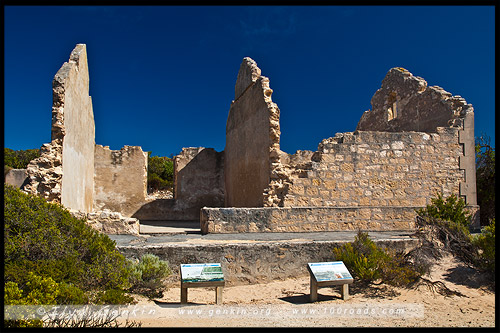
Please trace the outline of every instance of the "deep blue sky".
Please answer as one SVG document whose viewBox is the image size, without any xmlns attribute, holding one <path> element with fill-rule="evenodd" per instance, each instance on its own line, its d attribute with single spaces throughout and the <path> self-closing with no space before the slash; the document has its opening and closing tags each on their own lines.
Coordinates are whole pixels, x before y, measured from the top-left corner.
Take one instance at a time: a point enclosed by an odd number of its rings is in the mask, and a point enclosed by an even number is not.
<svg viewBox="0 0 500 333">
<path fill-rule="evenodd" d="M 125 145 L 138 145 L 155 155 L 166 156 L 178 154 L 183 147 L 202 146 L 223 150 L 225 145 L 225 127 L 238 70 L 243 57 L 248 56 L 255 60 L 274 91 L 272 98 L 281 110 L 281 149 L 292 154 L 298 149 L 316 150 L 319 142 L 340 132 L 354 131 L 363 112 L 371 108 L 370 100 L 390 68 L 399 66 L 452 93 L 463 97 L 475 107 L 475 136 L 485 133 L 495 141 L 495 115 L 494 6 L 417 6 L 392 7 L 380 6 L 267 6 L 263 7 L 231 6 L 186 7 L 78 6 L 61 7 L 5 6 L 4 10 L 5 90 L 5 146 L 14 150 L 36 148 L 50 141 L 52 90 L 52 79 L 77 43 L 87 44 L 90 84 L 96 128 L 96 143 L 118 150 Z"/>
</svg>

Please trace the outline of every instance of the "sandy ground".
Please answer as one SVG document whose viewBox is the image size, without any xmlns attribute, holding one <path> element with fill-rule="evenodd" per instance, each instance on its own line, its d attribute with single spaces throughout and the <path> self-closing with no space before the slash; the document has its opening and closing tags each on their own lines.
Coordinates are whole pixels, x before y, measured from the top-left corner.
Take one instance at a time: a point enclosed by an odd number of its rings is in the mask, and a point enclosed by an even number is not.
<svg viewBox="0 0 500 333">
<path fill-rule="evenodd" d="M 495 293 L 484 287 L 484 277 L 473 270 L 462 265 L 449 255 L 435 265 L 428 279 L 441 281 L 450 289 L 463 294 L 463 296 L 443 296 L 433 292 L 425 286 L 421 286 L 416 289 L 405 289 L 382 285 L 366 288 L 357 287 L 355 282 L 350 285 L 350 294 L 347 300 L 341 300 L 339 287 L 327 287 L 319 289 L 319 300 L 314 303 L 309 303 L 309 276 L 262 284 L 225 287 L 223 293 L 223 305 L 215 305 L 215 288 L 189 288 L 188 305 L 180 305 L 180 288 L 171 288 L 166 291 L 163 298 L 152 301 L 142 298 L 138 298 L 137 308 L 144 314 L 129 319 L 141 323 L 141 327 L 173 327 L 177 326 L 230 327 L 413 327 L 495 327 Z"/>
</svg>

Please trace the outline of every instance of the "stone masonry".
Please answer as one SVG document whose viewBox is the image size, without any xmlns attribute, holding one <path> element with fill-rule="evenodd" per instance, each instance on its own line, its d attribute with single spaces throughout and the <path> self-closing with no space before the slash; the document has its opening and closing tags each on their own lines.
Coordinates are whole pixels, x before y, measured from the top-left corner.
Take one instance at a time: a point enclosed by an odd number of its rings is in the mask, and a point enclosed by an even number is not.
<svg viewBox="0 0 500 333">
<path fill-rule="evenodd" d="M 268 78 L 262 75 L 255 61 L 247 57 L 241 63 L 235 86 L 235 97 L 230 106 L 226 127 L 226 147 L 222 153 L 205 147 L 185 148 L 174 159 L 174 199 L 152 199 L 146 196 L 147 156 L 139 146 L 126 146 L 117 152 L 94 143 L 95 130 L 91 99 L 88 93 L 89 80 L 85 44 L 78 44 L 53 80 L 52 142 L 41 146 L 41 156 L 30 163 L 27 170 L 28 180 L 24 186 L 25 191 L 41 195 L 70 209 L 75 215 L 86 217 L 94 228 L 106 233 L 139 233 L 139 220 L 199 220 L 202 233 L 341 231 L 346 230 L 412 230 L 415 225 L 415 210 L 429 204 L 437 194 L 462 196 L 478 218 L 475 182 L 474 109 L 462 97 L 453 95 L 440 87 L 427 85 L 426 81 L 399 67 L 390 69 L 371 100 L 372 109 L 363 113 L 355 131 L 337 134 L 320 142 L 316 151 L 299 150 L 293 155 L 280 150 L 280 109 L 271 99 L 272 91 Z"/>
<path fill-rule="evenodd" d="M 128 210 L 135 197 L 135 193 L 127 192 L 135 181 L 143 184 L 145 189 L 147 159 L 140 147 L 125 147 L 125 153 L 139 150 L 142 164 L 142 175 L 132 181 L 127 180 L 127 175 L 131 175 L 134 167 L 128 169 L 121 174 L 116 162 L 126 158 L 120 156 L 116 159 L 110 158 L 106 167 L 102 161 L 105 149 L 101 146 L 97 149 L 97 166 L 94 165 L 96 149 L 95 140 L 95 128 L 91 97 L 89 95 L 89 77 L 86 48 L 86 44 L 77 44 L 71 53 L 69 61 L 64 63 L 55 76 L 53 82 L 53 98 L 51 143 L 42 144 L 40 157 L 31 161 L 26 169 L 27 179 L 22 189 L 26 192 L 39 195 L 52 202 L 58 203 L 70 210 L 75 216 L 88 218 L 90 225 L 100 231 L 108 233 L 128 233 L 137 234 L 139 230 L 139 221 L 123 215 L 132 214 Z M 107 188 L 104 180 L 107 176 L 111 183 L 119 181 L 113 189 Z M 97 198 L 94 191 L 95 179 L 97 183 Z M 139 196 L 145 197 L 145 191 L 139 191 Z M 122 211 L 118 212 L 109 211 L 109 208 Z M 112 200 L 107 200 L 110 196 L 114 196 Z"/>
<path fill-rule="evenodd" d="M 94 144 L 95 130 L 91 99 L 89 95 L 89 76 L 88 72 L 86 48 L 85 44 L 78 44 L 71 53 L 69 61 L 64 63 L 54 77 L 53 84 L 52 128 L 51 143 L 43 145 L 41 149 L 41 156 L 31 162 L 28 166 L 27 171 L 30 182 L 23 190 L 32 193 L 39 193 L 48 200 L 58 202 L 67 207 L 88 213 L 92 211 L 94 183 Z"/>
<path fill-rule="evenodd" d="M 243 59 L 236 81 L 235 92 L 235 99 L 231 104 L 226 126 L 226 146 L 224 151 L 225 205 L 231 207 L 262 207 L 264 203 L 264 190 L 269 187 L 275 162 L 278 157 L 280 131 L 279 126 L 279 107 L 271 100 L 272 90 L 269 86 L 269 78 L 260 75 L 261 71 L 253 60 L 247 57 Z"/>
<path fill-rule="evenodd" d="M 448 196 L 452 194 L 462 195 L 472 212 L 477 212 L 475 184 L 473 109 L 461 96 L 454 96 L 439 87 L 428 87 L 426 81 L 401 68 L 393 68 L 388 73 L 372 99 L 372 109 L 363 114 L 355 132 L 340 133 L 321 142 L 316 152 L 302 151 L 290 155 L 279 150 L 279 139 L 270 154 L 274 159 L 269 176 L 269 185 L 264 191 L 263 207 L 284 207 L 279 211 L 239 209 L 203 209 L 201 216 L 202 231 L 220 233 L 241 232 L 324 231 L 360 229 L 368 230 L 401 229 L 413 229 L 415 224 L 415 210 L 431 203 L 431 199 L 439 193 Z M 302 209 L 309 209 L 309 215 L 296 213 Z M 226 188 L 231 186 L 227 182 L 232 180 L 226 176 Z M 246 151 L 249 147 L 243 146 L 241 150 Z M 252 63 L 245 57 L 244 63 Z M 260 75 L 260 70 L 251 69 Z"/>
<path fill-rule="evenodd" d="M 125 216 L 130 217 L 144 204 L 147 194 L 147 153 L 142 151 L 141 147 L 135 146 L 125 146 L 120 150 L 110 150 L 108 146 L 95 145 L 94 178 L 94 210 L 102 210 L 107 209 L 115 212 L 119 212 Z"/>
</svg>

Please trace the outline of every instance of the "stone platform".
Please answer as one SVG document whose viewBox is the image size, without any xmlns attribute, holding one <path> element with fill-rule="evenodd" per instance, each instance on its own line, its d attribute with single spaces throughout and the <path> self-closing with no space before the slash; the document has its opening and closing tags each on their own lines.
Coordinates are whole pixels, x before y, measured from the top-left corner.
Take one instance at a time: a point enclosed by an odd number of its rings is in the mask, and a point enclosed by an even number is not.
<svg viewBox="0 0 500 333">
<path fill-rule="evenodd" d="M 169 286 L 178 286 L 180 282 L 179 271 L 180 264 L 194 263 L 221 263 L 227 285 L 235 285 L 264 283 L 276 280 L 309 275 L 306 267 L 308 262 L 335 261 L 332 250 L 346 242 L 354 241 L 357 231 L 339 231 L 337 232 L 266 233 L 209 234 L 203 235 L 199 232 L 129 235 L 108 235 L 116 243 L 119 251 L 129 258 L 139 258 L 144 254 L 148 253 L 157 255 L 160 259 L 168 261 L 173 272 L 168 281 Z M 415 246 L 418 242 L 411 232 L 397 231 L 383 231 L 379 232 L 368 232 L 371 239 L 382 246 L 400 249 L 409 249 Z"/>
</svg>

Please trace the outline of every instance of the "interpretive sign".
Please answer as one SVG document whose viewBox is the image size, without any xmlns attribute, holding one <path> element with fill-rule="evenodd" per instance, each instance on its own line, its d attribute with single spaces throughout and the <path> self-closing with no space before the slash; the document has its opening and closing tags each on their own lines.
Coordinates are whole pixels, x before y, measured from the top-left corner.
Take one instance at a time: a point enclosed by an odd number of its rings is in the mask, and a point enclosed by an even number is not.
<svg viewBox="0 0 500 333">
<path fill-rule="evenodd" d="M 333 262 L 308 263 L 309 269 L 313 273 L 315 278 L 317 282 L 325 281 L 348 280 L 354 280 L 346 267 L 342 261 L 336 261 Z"/>
<path fill-rule="evenodd" d="M 222 294 L 225 283 L 221 265 L 220 263 L 196 263 L 194 264 L 181 264 L 180 268 L 181 276 L 181 304 L 187 304 L 188 288 L 199 287 L 215 287 L 216 297 L 216 304 L 222 304 Z"/>
<path fill-rule="evenodd" d="M 219 281 L 223 281 L 224 277 L 220 263 L 205 263 L 201 264 L 181 264 L 181 274 L 182 282 L 196 282 Z"/>
<path fill-rule="evenodd" d="M 341 296 L 344 300 L 348 298 L 348 285 L 353 282 L 353 278 L 342 261 L 336 261 L 334 262 L 330 262 L 308 263 L 307 269 L 308 268 L 310 275 L 310 300 L 314 303 L 318 297 L 317 289 L 321 287 L 340 285 L 341 287 Z"/>
</svg>

